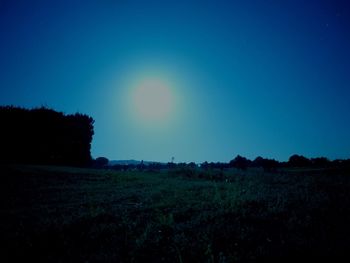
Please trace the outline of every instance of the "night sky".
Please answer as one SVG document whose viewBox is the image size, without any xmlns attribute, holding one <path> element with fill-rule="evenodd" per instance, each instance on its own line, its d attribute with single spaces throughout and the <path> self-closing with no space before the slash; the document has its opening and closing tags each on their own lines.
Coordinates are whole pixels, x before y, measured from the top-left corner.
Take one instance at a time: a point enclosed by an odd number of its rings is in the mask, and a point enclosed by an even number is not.
<svg viewBox="0 0 350 263">
<path fill-rule="evenodd" d="M 172 1 L 127 1 L 86 1 L 32 1 L 0 0 L 0 104 L 26 107 L 47 106 L 66 113 L 84 112 L 95 119 L 95 133 L 92 146 L 92 157 L 104 156 L 110 159 L 138 159 L 168 162 L 175 156 L 175 162 L 229 161 L 238 154 L 252 159 L 259 155 L 283 161 L 295 153 L 310 157 L 325 156 L 331 159 L 350 158 L 350 2 L 335 0 L 312 0 Z M 147 89 L 154 84 L 165 93 Z M 149 113 L 147 108 L 160 102 L 167 105 L 160 104 Z M 142 86 L 145 93 L 136 92 Z M 143 99 L 151 101 L 143 105 Z M 157 100 L 149 99 L 147 93 Z"/>
</svg>

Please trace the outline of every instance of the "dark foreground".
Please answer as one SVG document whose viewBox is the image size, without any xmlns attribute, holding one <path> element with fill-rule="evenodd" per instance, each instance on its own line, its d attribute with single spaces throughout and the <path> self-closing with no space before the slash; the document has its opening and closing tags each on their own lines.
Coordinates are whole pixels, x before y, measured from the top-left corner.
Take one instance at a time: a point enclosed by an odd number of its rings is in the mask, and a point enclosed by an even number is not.
<svg viewBox="0 0 350 263">
<path fill-rule="evenodd" d="M 336 261 L 350 259 L 350 173 L 345 171 L 315 169 L 311 170 L 293 169 L 270 173 L 254 170 L 243 172 L 236 170 L 219 171 L 183 170 L 174 170 L 166 172 L 146 171 L 115 172 L 111 171 L 41 166 L 1 166 L 0 203 L 0 262 L 21 262 L 32 260 L 36 262 L 255 262 L 290 262 L 322 259 Z"/>
</svg>

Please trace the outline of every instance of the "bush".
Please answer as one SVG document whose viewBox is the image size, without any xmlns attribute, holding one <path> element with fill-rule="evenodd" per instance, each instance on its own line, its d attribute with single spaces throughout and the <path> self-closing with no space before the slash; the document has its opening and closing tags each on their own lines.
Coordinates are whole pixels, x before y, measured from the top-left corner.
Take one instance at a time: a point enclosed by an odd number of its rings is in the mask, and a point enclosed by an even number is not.
<svg viewBox="0 0 350 263">
<path fill-rule="evenodd" d="M 104 157 L 99 157 L 95 159 L 93 163 L 93 166 L 97 168 L 102 168 L 107 166 L 109 162 L 108 158 Z"/>
</svg>

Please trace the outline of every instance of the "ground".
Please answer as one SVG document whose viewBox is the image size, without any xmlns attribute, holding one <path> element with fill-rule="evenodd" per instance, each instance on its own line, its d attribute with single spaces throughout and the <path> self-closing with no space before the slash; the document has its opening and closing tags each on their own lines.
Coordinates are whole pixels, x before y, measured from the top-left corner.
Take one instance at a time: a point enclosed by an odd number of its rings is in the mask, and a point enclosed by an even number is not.
<svg viewBox="0 0 350 263">
<path fill-rule="evenodd" d="M 1 262 L 17 262 L 31 259 L 37 262 L 268 262 L 327 259 L 336 261 L 343 257 L 350 258 L 350 176 L 349 171 L 320 169 L 286 169 L 270 172 L 254 169 L 243 171 L 232 169 L 223 170 L 177 169 L 158 171 L 119 171 L 46 166 L 2 165 L 0 169 L 1 174 L 0 195 L 0 228 Z"/>
</svg>

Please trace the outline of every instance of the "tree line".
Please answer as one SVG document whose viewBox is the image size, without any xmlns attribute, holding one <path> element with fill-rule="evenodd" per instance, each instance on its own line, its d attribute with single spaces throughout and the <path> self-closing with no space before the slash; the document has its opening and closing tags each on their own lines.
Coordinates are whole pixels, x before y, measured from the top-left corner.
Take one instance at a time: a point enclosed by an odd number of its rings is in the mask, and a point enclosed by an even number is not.
<svg viewBox="0 0 350 263">
<path fill-rule="evenodd" d="M 325 157 L 308 158 L 298 154 L 294 154 L 289 157 L 288 161 L 284 162 L 279 161 L 274 159 L 264 158 L 260 156 L 256 157 L 253 161 L 247 158 L 237 154 L 237 156 L 227 163 L 213 163 L 203 162 L 200 166 L 204 168 L 235 168 L 243 170 L 250 168 L 262 168 L 266 171 L 271 171 L 275 170 L 279 168 L 317 168 L 341 168 L 350 167 L 350 159 L 343 159 L 345 160 L 338 159 L 332 161 Z"/>
<path fill-rule="evenodd" d="M 229 166 L 232 167 L 242 169 L 246 169 L 250 167 L 260 167 L 268 171 L 274 170 L 278 168 L 293 168 L 291 167 L 298 168 L 296 167 L 305 168 L 334 168 L 338 167 L 339 168 L 350 167 L 350 159 L 343 159 L 345 160 L 338 159 L 332 161 L 325 157 L 308 158 L 302 155 L 294 154 L 289 157 L 288 161 L 284 162 L 281 162 L 274 159 L 270 159 L 261 157 L 260 156 L 254 159 L 253 161 L 239 155 L 238 155 L 233 159 L 229 162 Z"/>
<path fill-rule="evenodd" d="M 252 160 L 242 156 L 238 155 L 229 162 L 205 162 L 198 164 L 193 162 L 187 163 L 183 162 L 179 163 L 170 162 L 166 163 L 162 163 L 156 162 L 145 164 L 142 162 L 139 164 L 121 164 L 109 165 L 109 160 L 104 157 L 97 158 L 94 163 L 95 168 L 106 168 L 123 171 L 128 170 L 141 170 L 154 171 L 168 169 L 176 169 L 181 168 L 191 169 L 200 168 L 205 170 L 216 169 L 220 169 L 220 170 L 232 168 L 243 170 L 250 168 L 261 168 L 265 171 L 275 171 L 280 168 L 346 168 L 350 168 L 350 159 L 338 159 L 332 161 L 325 157 L 310 158 L 310 159 L 301 155 L 294 154 L 285 162 L 281 162 L 274 159 L 264 158 L 260 156 Z"/>
<path fill-rule="evenodd" d="M 118 165 L 108 166 L 109 160 L 103 156 L 92 160 L 91 153 L 91 144 L 94 131 L 94 122 L 93 118 L 85 114 L 78 113 L 67 115 L 63 113 L 44 107 L 28 109 L 12 106 L 0 106 L 0 120 L 1 124 L 0 135 L 0 163 L 10 163 L 51 164 L 59 165 L 90 166 L 97 168 L 109 168 L 117 170 L 128 170 L 132 169 L 145 170 L 154 170 L 180 168 L 191 168 L 216 169 L 235 168 L 244 170 L 253 167 L 258 167 L 262 168 L 266 171 L 272 171 L 279 168 L 290 167 L 312 167 L 329 168 L 340 167 L 338 168 L 350 167 L 350 159 L 344 160 L 330 160 L 325 157 L 312 158 L 310 159 L 303 156 L 295 154 L 291 156 L 287 162 L 280 162 L 274 159 L 263 158 L 259 156 L 253 160 L 249 160 L 248 158 L 238 155 L 230 161 L 226 163 L 222 162 L 205 162 L 198 164 L 193 162 L 189 163 L 176 163 L 172 162 L 164 163 L 160 163 L 156 162 L 148 164 L 141 163 L 137 165 L 130 164 L 126 165 Z"/>
<path fill-rule="evenodd" d="M 78 113 L 67 115 L 63 113 L 44 107 L 28 109 L 12 106 L 0 106 L 0 118 L 1 122 L 0 137 L 0 162 L 10 163 L 14 162 L 19 163 L 42 164 L 68 165 L 79 166 L 87 166 L 91 164 L 91 144 L 94 131 L 94 122 L 93 118 L 87 115 Z"/>
</svg>

